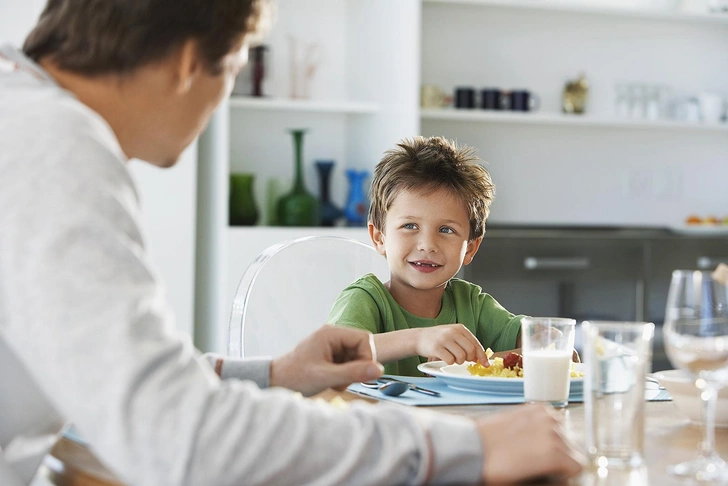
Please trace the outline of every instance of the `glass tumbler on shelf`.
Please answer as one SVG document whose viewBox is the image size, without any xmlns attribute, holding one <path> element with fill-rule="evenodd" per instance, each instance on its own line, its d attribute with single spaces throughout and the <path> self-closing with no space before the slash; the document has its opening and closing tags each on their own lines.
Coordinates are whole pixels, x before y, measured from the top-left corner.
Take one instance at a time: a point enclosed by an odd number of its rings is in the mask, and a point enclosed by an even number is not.
<svg viewBox="0 0 728 486">
<path fill-rule="evenodd" d="M 229 224 L 232 226 L 251 226 L 257 223 L 259 215 L 258 208 L 255 200 L 253 188 L 254 182 L 254 175 L 249 173 L 233 173 L 230 175 L 229 204 Z"/>
<path fill-rule="evenodd" d="M 700 398 L 703 402 L 705 423 L 703 440 L 699 443 L 697 456 L 693 459 L 670 467 L 669 471 L 673 474 L 699 481 L 712 481 L 724 484 L 728 482 L 728 465 L 715 451 L 715 419 L 718 391 L 728 384 L 728 287 L 712 277 L 711 272 L 692 270 L 675 270 L 672 275 L 667 300 L 663 333 L 666 352 L 672 364 L 681 369 L 695 380 L 695 386 L 701 390 Z"/>
<path fill-rule="evenodd" d="M 615 86 L 615 113 L 618 118 L 630 118 L 630 99 L 629 86 L 624 83 L 617 83 Z"/>
<path fill-rule="evenodd" d="M 634 119 L 644 119 L 646 116 L 646 89 L 644 85 L 637 83 L 633 83 L 629 85 L 629 89 L 630 117 Z"/>
</svg>

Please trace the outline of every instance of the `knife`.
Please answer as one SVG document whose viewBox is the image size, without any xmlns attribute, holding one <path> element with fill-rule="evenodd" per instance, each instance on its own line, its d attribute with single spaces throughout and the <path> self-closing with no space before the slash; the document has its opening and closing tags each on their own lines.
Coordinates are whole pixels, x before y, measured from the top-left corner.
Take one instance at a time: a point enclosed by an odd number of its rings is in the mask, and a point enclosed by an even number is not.
<svg viewBox="0 0 728 486">
<path fill-rule="evenodd" d="M 376 380 L 383 383 L 390 381 L 400 382 L 408 384 L 411 389 L 418 392 L 428 395 L 438 397 L 442 395 L 439 392 L 425 388 L 420 387 L 412 383 L 407 382 L 393 378 L 385 377 Z"/>
</svg>

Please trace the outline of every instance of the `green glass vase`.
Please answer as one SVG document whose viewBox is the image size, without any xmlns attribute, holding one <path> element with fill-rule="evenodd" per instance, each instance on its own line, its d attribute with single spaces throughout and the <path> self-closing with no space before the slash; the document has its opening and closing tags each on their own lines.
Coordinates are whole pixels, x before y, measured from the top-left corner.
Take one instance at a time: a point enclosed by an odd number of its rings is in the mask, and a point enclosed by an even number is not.
<svg viewBox="0 0 728 486">
<path fill-rule="evenodd" d="M 232 226 L 250 226 L 255 225 L 258 220 L 259 214 L 253 191 L 254 175 L 247 173 L 232 173 L 230 177 L 229 216 L 229 224 Z"/>
<path fill-rule="evenodd" d="M 281 226 L 319 226 L 321 222 L 320 209 L 320 204 L 317 198 L 306 189 L 303 173 L 302 155 L 303 139 L 306 130 L 298 129 L 289 131 L 293 135 L 294 145 L 294 155 L 295 171 L 293 187 L 291 191 L 280 198 L 277 204 L 277 223 Z"/>
</svg>

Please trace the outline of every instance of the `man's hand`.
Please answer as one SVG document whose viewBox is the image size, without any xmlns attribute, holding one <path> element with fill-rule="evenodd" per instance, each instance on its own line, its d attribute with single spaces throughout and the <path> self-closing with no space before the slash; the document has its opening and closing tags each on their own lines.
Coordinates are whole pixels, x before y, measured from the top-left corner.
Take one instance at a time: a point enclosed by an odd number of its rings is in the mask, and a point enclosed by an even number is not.
<svg viewBox="0 0 728 486">
<path fill-rule="evenodd" d="M 419 329 L 415 346 L 417 354 L 431 359 L 435 358 L 450 364 L 461 364 L 465 361 L 472 361 L 479 362 L 485 366 L 489 366 L 489 362 L 482 345 L 467 327 L 461 324 L 451 324 Z"/>
<path fill-rule="evenodd" d="M 272 361 L 270 373 L 270 385 L 284 387 L 309 396 L 328 388 L 344 389 L 353 382 L 372 380 L 382 375 L 383 367 L 376 359 L 376 352 L 372 335 L 366 332 L 348 328 L 329 325 L 324 325 L 303 341 L 291 352 Z"/>
<path fill-rule="evenodd" d="M 576 449 L 567 436 L 556 413 L 541 405 L 529 404 L 479 419 L 477 425 L 483 442 L 485 459 L 483 473 L 483 478 L 486 483 L 511 483 L 541 477 L 550 477 L 561 479 L 573 477 L 580 473 L 586 461 L 585 457 Z"/>
</svg>

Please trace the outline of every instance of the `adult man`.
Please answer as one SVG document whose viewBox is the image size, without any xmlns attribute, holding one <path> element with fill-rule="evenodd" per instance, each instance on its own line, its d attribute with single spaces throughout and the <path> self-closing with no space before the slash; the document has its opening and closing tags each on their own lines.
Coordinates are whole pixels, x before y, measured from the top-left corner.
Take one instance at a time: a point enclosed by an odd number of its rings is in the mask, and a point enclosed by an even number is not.
<svg viewBox="0 0 728 486">
<path fill-rule="evenodd" d="M 581 470 L 578 459 L 560 434 L 558 421 L 542 408 L 527 408 L 475 422 L 456 417 L 417 413 L 402 408 L 360 406 L 344 411 L 299 398 L 287 391 L 259 389 L 280 386 L 309 395 L 326 388 L 381 375 L 368 334 L 324 326 L 290 354 L 275 360 L 236 361 L 213 356 L 212 366 L 175 332 L 161 286 L 145 253 L 138 203 L 125 162 L 134 157 L 164 168 L 173 165 L 184 148 L 198 135 L 244 63 L 249 36 L 256 32 L 265 4 L 260 0 L 50 0 L 21 52 L 5 46 L 0 51 L 0 204 L 0 349 L 8 366 L 0 369 L 1 384 L 11 383 L 29 399 L 13 410 L 13 427 L 0 428 L 0 442 L 6 459 L 26 481 L 34 468 L 16 459 L 31 438 L 54 432 L 65 421 L 73 422 L 107 465 L 129 484 L 381 484 L 518 479 L 543 474 L 572 475 Z"/>
</svg>

